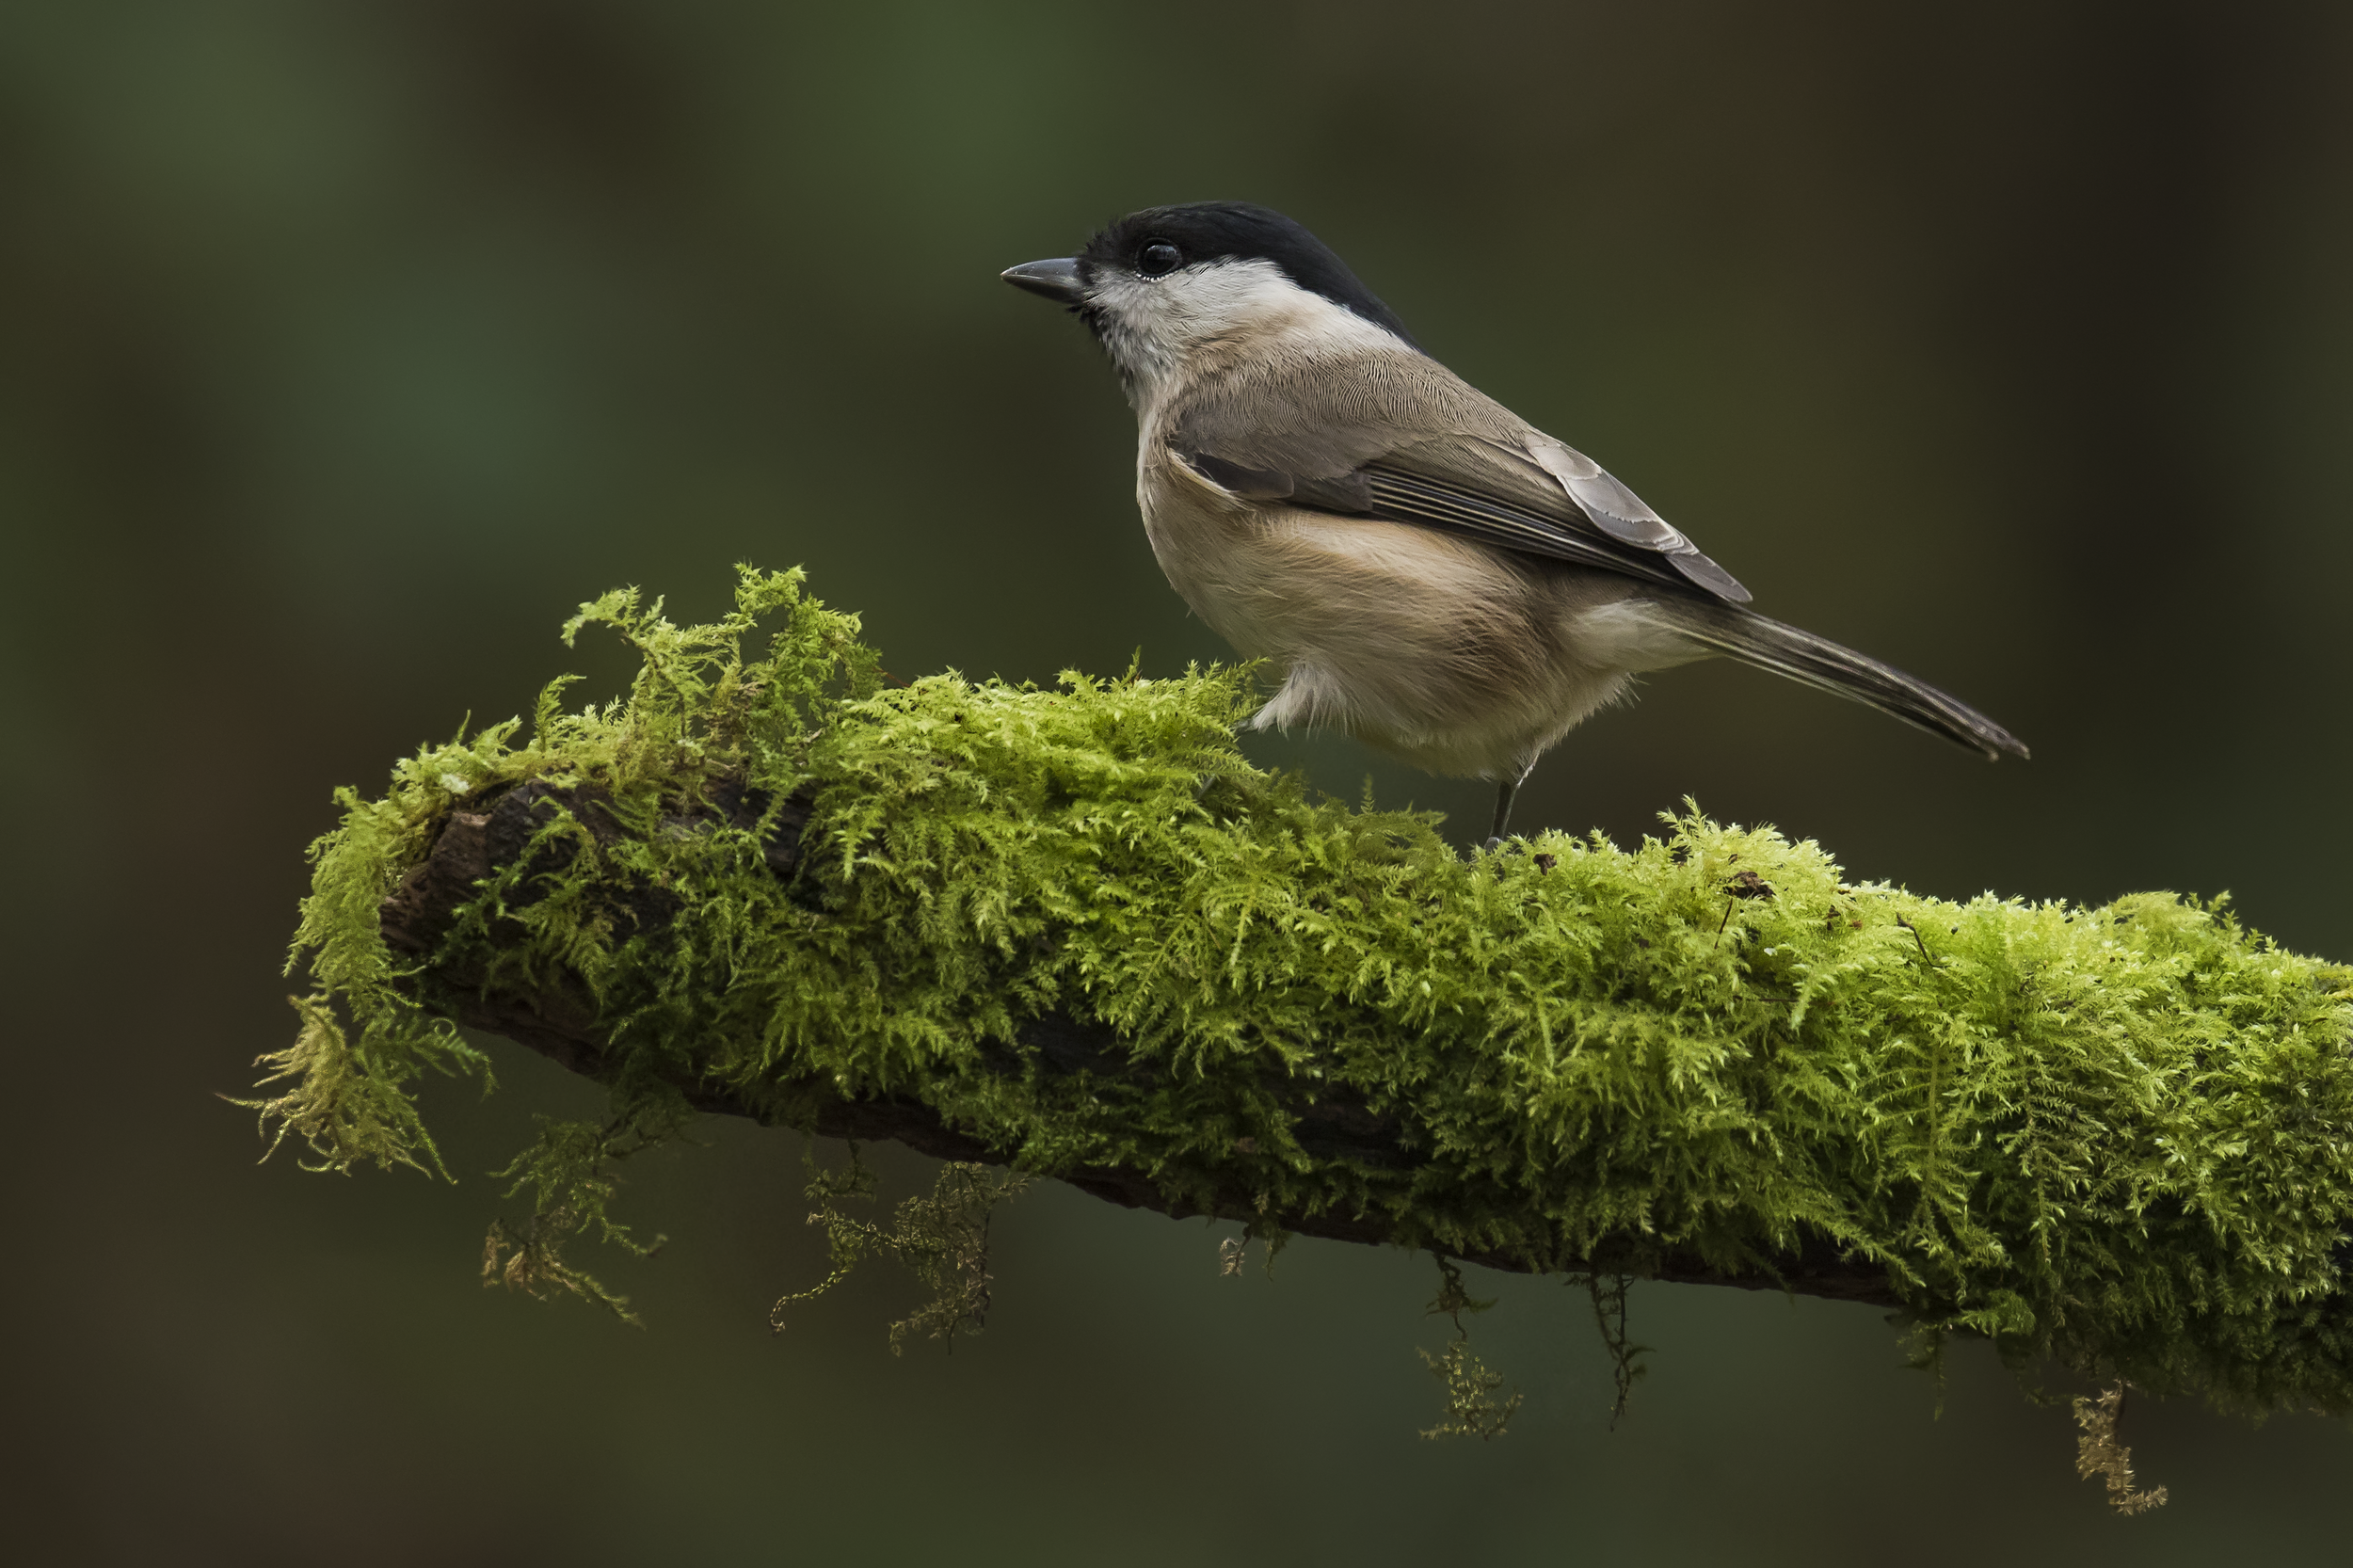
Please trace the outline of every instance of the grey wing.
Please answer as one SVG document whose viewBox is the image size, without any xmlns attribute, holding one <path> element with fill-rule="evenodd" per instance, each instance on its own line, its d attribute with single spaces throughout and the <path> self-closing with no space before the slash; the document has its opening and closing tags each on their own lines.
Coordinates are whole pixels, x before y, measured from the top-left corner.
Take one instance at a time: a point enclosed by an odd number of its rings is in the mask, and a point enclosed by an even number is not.
<svg viewBox="0 0 2353 1568">
<path fill-rule="evenodd" d="M 1531 427 L 1425 357 L 1406 353 L 1345 362 L 1216 391 L 1195 401 L 1176 422 L 1171 446 L 1196 472 L 1236 494 L 1454 532 L 1509 551 L 1599 568 L 1744 604 L 1750 592 L 1592 459 Z"/>
</svg>

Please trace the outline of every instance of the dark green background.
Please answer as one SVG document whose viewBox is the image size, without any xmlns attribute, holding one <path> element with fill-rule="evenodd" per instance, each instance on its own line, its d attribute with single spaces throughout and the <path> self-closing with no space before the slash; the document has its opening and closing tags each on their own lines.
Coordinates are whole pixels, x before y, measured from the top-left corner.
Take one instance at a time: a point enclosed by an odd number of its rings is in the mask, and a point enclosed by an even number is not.
<svg viewBox="0 0 2353 1568">
<path fill-rule="evenodd" d="M 502 1160 L 539 1110 L 593 1105 L 576 1084 L 501 1043 L 499 1096 L 438 1085 L 426 1097 L 462 1185 L 255 1165 L 251 1120 L 216 1101 L 292 1031 L 277 967 L 330 792 L 577 667 L 610 688 L 622 661 L 552 635 L 578 600 L 632 581 L 712 613 L 737 559 L 806 566 L 907 674 L 1172 670 L 1224 651 L 1162 584 L 1133 516 L 1130 417 L 1081 328 L 994 278 L 1140 204 L 1233 196 L 1282 206 L 1333 243 L 1449 365 L 1612 468 L 1786 617 L 1900 664 L 1982 705 L 2035 745 L 2034 762 L 1993 768 L 1867 712 L 1736 667 L 1674 671 L 1577 734 L 1537 775 L 1521 821 L 1637 836 L 1680 797 L 1828 843 L 1852 872 L 1951 896 L 2232 888 L 2249 919 L 2300 949 L 2353 958 L 2353 848 L 2345 831 L 2348 431 L 2353 431 L 2353 12 L 2257 6 L 787 5 L 452 0 L 300 5 L 69 0 L 0 19 L 0 550 L 7 597 L 8 1461 L 0 1531 L 58 1561 L 2186 1561 L 2341 1552 L 2345 1431 L 2306 1416 L 2250 1426 L 2143 1401 L 2128 1432 L 2170 1508 L 2126 1522 L 2073 1475 L 2069 1419 L 2022 1401 L 1979 1346 L 1956 1352 L 1944 1416 L 1872 1311 L 1710 1289 L 1637 1288 L 1635 1333 L 1659 1349 L 1632 1416 L 1607 1429 L 1607 1368 L 1580 1295 L 1509 1278 L 1475 1341 L 1529 1400 L 1499 1444 L 1433 1446 L 1426 1260 L 1306 1241 L 1268 1279 L 1215 1279 L 1215 1233 L 1042 1189 L 1003 1216 L 995 1324 L 951 1358 L 883 1349 L 909 1287 L 882 1266 L 768 1336 L 768 1300 L 818 1277 L 792 1135 L 727 1125 L 632 1172 L 631 1216 L 677 1239 L 653 1264 L 611 1263 L 650 1329 L 477 1289 L 471 1270 Z M 1400 771 L 1338 740 L 1261 745 L 1327 788 L 1480 818 L 1483 791 Z M 883 1157 L 893 1196 L 922 1181 L 921 1161 Z"/>
</svg>

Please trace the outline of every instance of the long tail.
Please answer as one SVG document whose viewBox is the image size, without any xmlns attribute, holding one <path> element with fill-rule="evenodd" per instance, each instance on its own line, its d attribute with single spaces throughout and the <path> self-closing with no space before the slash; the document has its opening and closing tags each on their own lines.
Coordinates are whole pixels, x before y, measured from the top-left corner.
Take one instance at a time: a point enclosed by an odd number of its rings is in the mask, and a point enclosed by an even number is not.
<svg viewBox="0 0 2353 1568">
<path fill-rule="evenodd" d="M 1820 637 L 1729 603 L 1663 596 L 1644 601 L 1657 620 L 1706 648 L 1826 692 L 1847 697 L 1995 760 L 2006 754 L 2026 759 L 2029 749 L 1998 724 L 1963 703 L 1897 669 Z"/>
</svg>

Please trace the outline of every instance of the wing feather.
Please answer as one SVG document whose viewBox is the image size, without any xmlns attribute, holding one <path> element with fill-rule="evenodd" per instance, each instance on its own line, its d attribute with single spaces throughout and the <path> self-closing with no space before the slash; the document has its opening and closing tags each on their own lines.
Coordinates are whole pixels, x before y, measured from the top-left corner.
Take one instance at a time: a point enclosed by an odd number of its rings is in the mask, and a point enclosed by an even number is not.
<svg viewBox="0 0 2353 1568">
<path fill-rule="evenodd" d="M 1750 592 L 1593 460 L 1527 424 L 1429 359 L 1401 347 L 1397 353 L 1305 366 L 1204 390 L 1173 424 L 1170 445 L 1194 471 L 1239 496 L 1440 529 L 1514 552 L 1613 571 L 1739 603 Z"/>
</svg>

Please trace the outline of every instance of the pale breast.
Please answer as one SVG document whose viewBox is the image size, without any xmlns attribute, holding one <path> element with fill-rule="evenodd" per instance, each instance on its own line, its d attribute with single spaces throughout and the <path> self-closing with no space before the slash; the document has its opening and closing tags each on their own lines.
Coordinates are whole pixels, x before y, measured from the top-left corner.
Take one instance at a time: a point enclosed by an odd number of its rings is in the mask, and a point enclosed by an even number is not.
<svg viewBox="0 0 2353 1568">
<path fill-rule="evenodd" d="M 1241 653 L 1273 663 L 1284 682 L 1258 720 L 1261 725 L 1337 727 L 1433 771 L 1499 776 L 1516 774 L 1569 728 L 1624 692 L 1627 671 L 1682 662 L 1691 651 L 1648 627 L 1632 599 L 1637 585 L 1622 577 L 1510 556 L 1427 528 L 1238 500 L 1170 456 L 1147 450 L 1139 470 L 1139 498 L 1153 550 L 1171 583 L 1193 609 Z"/>
</svg>

